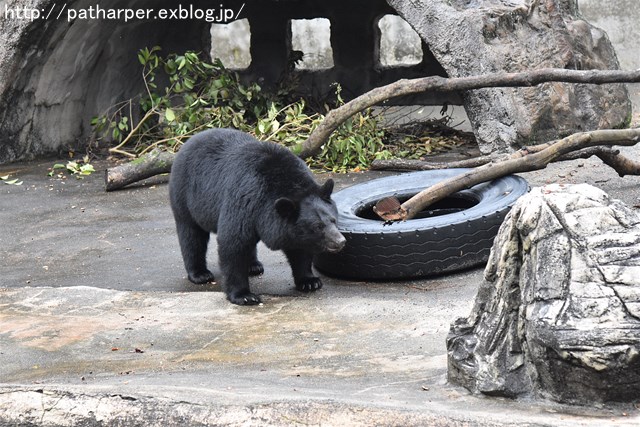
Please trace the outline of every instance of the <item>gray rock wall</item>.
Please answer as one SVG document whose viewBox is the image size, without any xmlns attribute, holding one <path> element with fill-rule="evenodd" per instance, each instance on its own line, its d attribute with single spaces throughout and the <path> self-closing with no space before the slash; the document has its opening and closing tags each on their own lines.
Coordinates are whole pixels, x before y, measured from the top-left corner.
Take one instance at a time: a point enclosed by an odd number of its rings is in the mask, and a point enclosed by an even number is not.
<svg viewBox="0 0 640 427">
<path fill-rule="evenodd" d="M 460 318 L 452 326 L 447 342 L 450 381 L 463 386 L 474 392 L 507 397 L 538 396 L 565 402 L 589 405 L 595 402 L 618 401 L 635 401 L 640 395 L 640 218 L 634 211 L 595 187 L 582 184 L 572 186 L 552 185 L 535 189 L 519 200 L 505 220 L 496 239 L 474 307 L 468 318 Z"/>
<path fill-rule="evenodd" d="M 208 33 L 205 21 L 174 20 L 168 27 L 164 21 L 131 21 L 124 25 L 123 19 L 78 19 L 68 23 L 62 7 L 80 10 L 95 6 L 96 2 L 89 0 L 73 0 L 63 3 L 46 0 L 12 0 L 0 3 L 0 163 L 55 152 L 63 148 L 86 145 L 91 117 L 102 113 L 109 107 L 142 91 L 137 51 L 144 47 L 160 45 L 168 52 L 191 49 L 198 50 Z M 142 0 L 133 1 L 115 0 L 102 7 L 117 9 L 143 9 L 146 2 Z M 39 19 L 24 19 L 25 11 L 37 10 L 41 14 Z M 154 9 L 175 5 L 171 0 L 153 2 Z M 51 10 L 50 19 L 44 19 Z M 62 10 L 61 19 L 55 19 Z"/>
</svg>

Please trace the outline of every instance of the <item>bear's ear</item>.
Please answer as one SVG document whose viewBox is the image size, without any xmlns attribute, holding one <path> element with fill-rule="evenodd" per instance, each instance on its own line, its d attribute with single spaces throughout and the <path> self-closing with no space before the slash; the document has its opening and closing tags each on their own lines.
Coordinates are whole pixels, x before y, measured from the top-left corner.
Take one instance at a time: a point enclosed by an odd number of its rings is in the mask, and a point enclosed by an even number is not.
<svg viewBox="0 0 640 427">
<path fill-rule="evenodd" d="M 296 202 L 290 199 L 286 198 L 278 198 L 275 203 L 275 208 L 280 216 L 286 219 L 293 219 L 297 217 L 298 211 L 298 206 Z"/>
<path fill-rule="evenodd" d="M 334 183 L 333 179 L 329 179 L 321 186 L 320 190 L 320 194 L 322 198 L 329 200 L 333 191 L 334 185 Z"/>
</svg>

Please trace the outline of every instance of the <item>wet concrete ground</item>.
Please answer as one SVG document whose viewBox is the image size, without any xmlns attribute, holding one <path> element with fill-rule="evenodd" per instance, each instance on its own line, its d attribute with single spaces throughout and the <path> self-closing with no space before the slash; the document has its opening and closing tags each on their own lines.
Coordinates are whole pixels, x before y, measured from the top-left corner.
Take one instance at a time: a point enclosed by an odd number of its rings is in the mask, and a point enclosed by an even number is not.
<svg viewBox="0 0 640 427">
<path fill-rule="evenodd" d="M 22 186 L 0 185 L 0 425 L 268 425 L 640 425 L 640 411 L 632 405 L 579 408 L 554 404 L 479 397 L 447 383 L 445 340 L 451 321 L 468 313 L 483 273 L 481 268 L 442 277 L 395 283 L 356 283 L 324 278 L 325 288 L 311 295 L 296 292 L 284 256 L 260 246 L 259 252 L 266 269 L 264 276 L 252 279 L 253 290 L 263 296 L 263 306 L 241 307 L 228 304 L 217 285 L 199 287 L 186 281 L 167 197 L 166 177 L 158 177 L 125 190 L 105 194 L 100 172 L 81 180 L 46 177 L 53 160 L 0 166 L 0 176 L 8 174 L 23 181 Z M 542 171 L 522 175 L 534 186 L 550 182 L 589 182 L 631 205 L 640 205 L 640 177 L 621 177 L 595 159 L 554 165 Z M 370 173 L 335 176 L 341 188 L 382 174 Z M 209 257 L 215 274 L 215 243 Z M 640 149 L 629 150 L 638 159 Z"/>
</svg>

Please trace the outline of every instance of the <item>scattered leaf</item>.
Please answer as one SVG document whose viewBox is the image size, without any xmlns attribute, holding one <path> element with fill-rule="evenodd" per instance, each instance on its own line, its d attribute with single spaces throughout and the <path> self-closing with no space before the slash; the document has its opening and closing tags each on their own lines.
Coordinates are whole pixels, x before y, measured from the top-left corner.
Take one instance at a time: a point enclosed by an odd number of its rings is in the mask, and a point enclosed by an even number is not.
<svg viewBox="0 0 640 427">
<path fill-rule="evenodd" d="M 88 162 L 90 157 L 86 156 L 82 160 L 78 161 L 70 161 L 65 164 L 57 163 L 52 166 L 48 175 L 50 177 L 54 176 L 56 170 L 64 169 L 68 172 L 80 179 L 85 176 L 89 175 L 95 171 L 94 167 Z M 59 172 L 58 177 L 60 178 L 64 178 L 63 174 Z"/>
<path fill-rule="evenodd" d="M 8 185 L 14 185 L 18 186 L 23 184 L 23 181 L 19 181 L 18 179 L 9 180 L 10 175 L 6 175 L 1 177 L 0 176 L 0 181 L 1 181 Z"/>
</svg>

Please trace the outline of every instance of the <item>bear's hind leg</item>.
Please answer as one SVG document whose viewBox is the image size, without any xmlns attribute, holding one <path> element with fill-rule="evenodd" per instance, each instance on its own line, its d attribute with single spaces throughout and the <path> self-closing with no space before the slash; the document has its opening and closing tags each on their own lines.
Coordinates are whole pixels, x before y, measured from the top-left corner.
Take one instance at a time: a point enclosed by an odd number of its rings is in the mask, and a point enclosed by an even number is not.
<svg viewBox="0 0 640 427">
<path fill-rule="evenodd" d="M 304 292 L 311 292 L 322 288 L 323 284 L 320 278 L 314 275 L 312 271 L 312 255 L 304 252 L 290 250 L 285 252 L 287 258 L 291 267 L 295 285 L 297 290 Z"/>
<path fill-rule="evenodd" d="M 251 276 L 255 276 L 262 275 L 264 272 L 264 267 L 262 263 L 258 260 L 257 253 L 257 247 L 254 247 L 253 250 L 250 264 L 249 269 L 249 275 Z"/>
<path fill-rule="evenodd" d="M 214 281 L 214 274 L 207 268 L 206 259 L 206 255 L 210 233 L 204 230 L 198 226 L 190 223 L 177 221 L 177 231 L 185 268 L 188 274 L 188 278 L 192 283 L 199 284 L 203 284 Z"/>
</svg>

